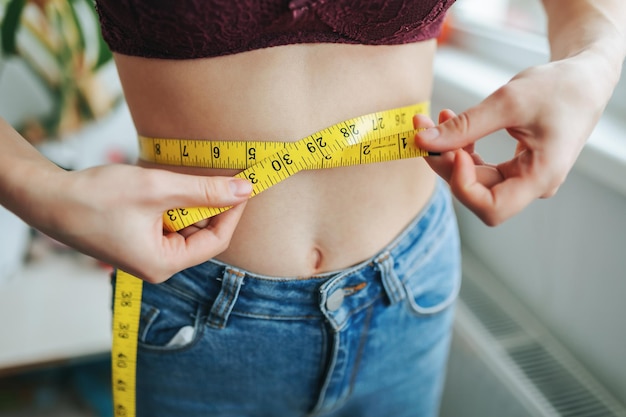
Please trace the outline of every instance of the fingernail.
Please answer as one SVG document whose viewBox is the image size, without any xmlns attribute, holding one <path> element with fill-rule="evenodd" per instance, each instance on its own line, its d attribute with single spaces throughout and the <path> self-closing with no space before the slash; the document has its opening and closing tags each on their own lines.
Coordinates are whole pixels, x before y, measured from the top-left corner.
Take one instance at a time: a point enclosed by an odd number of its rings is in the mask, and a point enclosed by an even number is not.
<svg viewBox="0 0 626 417">
<path fill-rule="evenodd" d="M 240 179 L 234 179 L 230 181 L 230 187 L 233 195 L 240 197 L 247 196 L 252 192 L 252 184 L 248 181 Z"/>
<path fill-rule="evenodd" d="M 434 128 L 429 128 L 423 131 L 418 133 L 419 137 L 424 140 L 429 141 L 436 139 L 439 135 L 439 131 L 438 129 L 433 127 Z"/>
</svg>

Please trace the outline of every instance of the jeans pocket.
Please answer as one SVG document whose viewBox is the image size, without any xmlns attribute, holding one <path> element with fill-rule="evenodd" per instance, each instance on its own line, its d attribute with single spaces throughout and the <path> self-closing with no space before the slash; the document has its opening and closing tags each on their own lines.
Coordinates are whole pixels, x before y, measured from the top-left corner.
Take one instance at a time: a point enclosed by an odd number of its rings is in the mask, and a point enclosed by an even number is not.
<svg viewBox="0 0 626 417">
<path fill-rule="evenodd" d="M 200 336 L 203 328 L 201 324 L 202 308 L 201 304 L 195 301 L 181 297 L 167 289 L 163 284 L 155 285 L 144 284 L 139 327 L 139 346 L 144 349 L 150 349 L 164 351 L 177 351 L 191 347 Z"/>
<path fill-rule="evenodd" d="M 439 313 L 454 303 L 459 292 L 461 283 L 460 253 L 458 237 L 454 228 L 448 228 L 449 231 L 440 236 L 432 245 L 426 256 L 412 265 L 404 276 L 403 282 L 407 296 L 407 303 L 413 313 L 421 316 Z"/>
</svg>

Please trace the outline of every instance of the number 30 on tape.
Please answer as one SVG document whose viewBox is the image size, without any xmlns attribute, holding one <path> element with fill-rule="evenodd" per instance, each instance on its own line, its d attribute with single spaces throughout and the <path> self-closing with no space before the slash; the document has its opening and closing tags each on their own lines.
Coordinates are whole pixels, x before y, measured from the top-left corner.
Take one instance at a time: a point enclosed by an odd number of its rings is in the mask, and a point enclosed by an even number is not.
<svg viewBox="0 0 626 417">
<path fill-rule="evenodd" d="M 252 183 L 254 196 L 301 170 L 340 167 L 360 164 L 426 156 L 428 153 L 416 147 L 413 138 L 415 131 L 412 124 L 413 114 L 429 114 L 429 103 L 420 103 L 414 105 L 361 116 L 334 125 L 295 142 L 206 141 L 178 139 L 139 137 L 141 159 L 161 164 L 181 166 L 244 169 L 237 177 L 244 178 Z M 205 208 L 170 209 L 164 216 L 164 228 L 169 231 L 176 231 L 226 210 L 227 208 Z"/>
</svg>

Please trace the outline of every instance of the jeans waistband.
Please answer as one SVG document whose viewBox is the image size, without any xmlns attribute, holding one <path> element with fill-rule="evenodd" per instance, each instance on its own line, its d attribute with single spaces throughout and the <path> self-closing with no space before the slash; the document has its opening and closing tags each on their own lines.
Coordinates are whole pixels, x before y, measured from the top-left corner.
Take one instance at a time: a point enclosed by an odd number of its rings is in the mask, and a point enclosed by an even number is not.
<svg viewBox="0 0 626 417">
<path fill-rule="evenodd" d="M 427 204 L 418 215 L 393 241 L 371 258 L 344 270 L 326 273 L 302 279 L 270 277 L 254 273 L 214 260 L 209 261 L 181 272 L 162 284 L 184 297 L 212 304 L 208 323 L 216 327 L 223 327 L 231 314 L 278 320 L 299 320 L 324 315 L 339 327 L 352 311 L 364 308 L 378 298 L 386 294 L 391 304 L 404 298 L 403 277 L 396 277 L 393 269 L 415 268 L 417 264 L 426 260 L 437 240 L 453 223 L 450 195 L 444 182 L 438 181 L 435 191 Z"/>
</svg>

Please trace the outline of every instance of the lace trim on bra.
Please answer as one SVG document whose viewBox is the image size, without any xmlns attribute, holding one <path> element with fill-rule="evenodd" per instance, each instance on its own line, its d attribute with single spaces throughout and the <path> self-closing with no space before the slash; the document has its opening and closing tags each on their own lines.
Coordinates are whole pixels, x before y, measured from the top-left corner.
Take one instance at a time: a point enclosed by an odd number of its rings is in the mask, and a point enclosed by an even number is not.
<svg viewBox="0 0 626 417">
<path fill-rule="evenodd" d="M 176 59 L 185 59 L 226 55 L 262 48 L 297 43 L 341 43 L 375 45 L 390 45 L 414 42 L 433 38 L 439 34 L 445 13 L 455 0 L 420 1 L 415 0 L 193 0 L 97 0 L 97 7 L 101 22 L 103 36 L 112 50 L 124 54 L 155 58 Z"/>
</svg>

